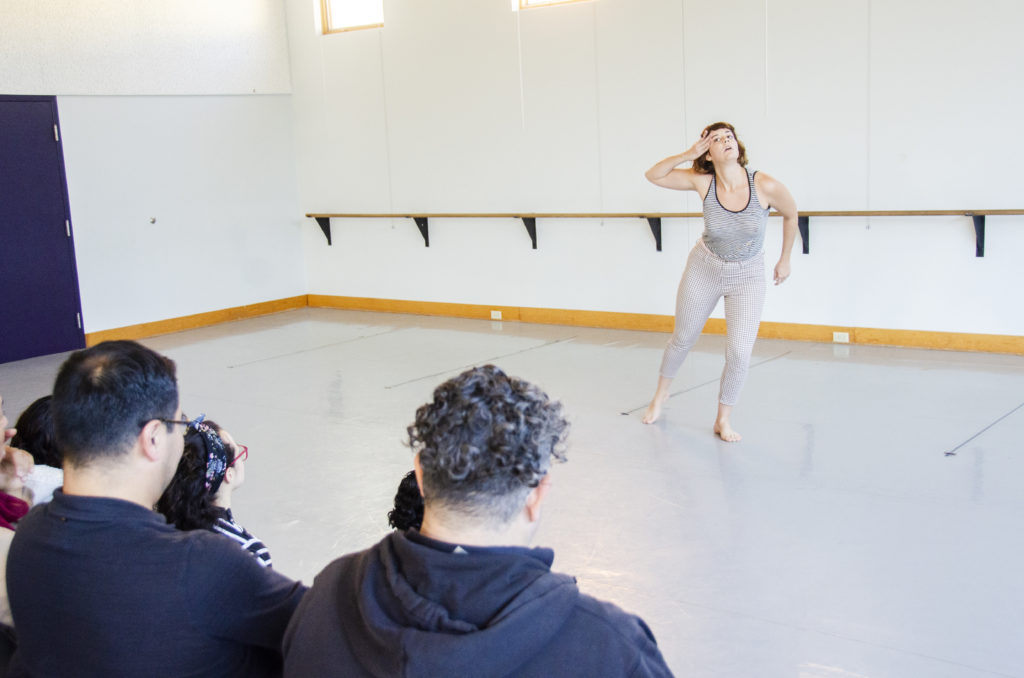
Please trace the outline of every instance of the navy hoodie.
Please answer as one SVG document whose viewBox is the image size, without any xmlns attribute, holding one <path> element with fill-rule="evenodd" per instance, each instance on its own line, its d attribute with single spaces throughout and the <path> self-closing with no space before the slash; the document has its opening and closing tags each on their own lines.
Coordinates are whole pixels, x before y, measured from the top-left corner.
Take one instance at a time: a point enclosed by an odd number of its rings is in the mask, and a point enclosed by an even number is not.
<svg viewBox="0 0 1024 678">
<path fill-rule="evenodd" d="M 650 630 L 642 620 L 612 605 L 580 593 L 573 578 L 549 571 L 554 555 L 550 549 L 458 547 L 429 539 L 414 531 L 391 534 L 368 550 L 343 557 L 328 565 L 318 576 L 290 622 L 284 639 L 285 677 L 308 678 L 323 676 L 400 676 L 409 678 L 529 676 L 671 676 Z"/>
</svg>

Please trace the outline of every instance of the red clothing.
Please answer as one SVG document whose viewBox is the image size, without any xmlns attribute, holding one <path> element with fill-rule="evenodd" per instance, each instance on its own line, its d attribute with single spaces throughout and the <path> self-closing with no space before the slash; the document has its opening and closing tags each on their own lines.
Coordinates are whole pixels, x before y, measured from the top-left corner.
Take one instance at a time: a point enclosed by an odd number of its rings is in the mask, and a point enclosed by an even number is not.
<svg viewBox="0 0 1024 678">
<path fill-rule="evenodd" d="M 30 507 L 26 502 L 18 498 L 12 496 L 4 492 L 0 492 L 0 527 L 14 530 L 14 524 L 28 513 Z"/>
</svg>

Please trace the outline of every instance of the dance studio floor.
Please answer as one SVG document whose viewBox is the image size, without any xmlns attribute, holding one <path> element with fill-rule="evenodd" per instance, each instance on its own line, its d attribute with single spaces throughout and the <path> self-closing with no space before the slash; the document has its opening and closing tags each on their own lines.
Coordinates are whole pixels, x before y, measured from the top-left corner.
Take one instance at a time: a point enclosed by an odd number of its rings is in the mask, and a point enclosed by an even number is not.
<svg viewBox="0 0 1024 678">
<path fill-rule="evenodd" d="M 639 420 L 654 385 L 665 334 L 314 309 L 301 310 L 145 340 L 178 362 L 183 408 L 191 416 L 204 411 L 250 448 L 246 484 L 235 495 L 235 514 L 268 545 L 278 570 L 308 582 L 329 560 L 382 538 L 396 483 L 412 465 L 404 430 L 438 383 L 470 366 L 491 363 L 538 384 L 564 403 L 573 423 L 568 463 L 556 467 L 537 544 L 555 548 L 555 570 L 575 574 L 583 591 L 612 601 L 646 619 L 676 676 L 767 678 L 953 677 L 1024 676 L 1024 357 L 760 340 L 733 424 L 745 437 L 738 445 L 720 442 L 710 433 L 725 345 L 721 336 L 703 336 L 683 367 L 661 421 L 646 427 Z M 12 421 L 32 399 L 49 392 L 61 355 L 0 365 L 0 392 Z"/>
</svg>

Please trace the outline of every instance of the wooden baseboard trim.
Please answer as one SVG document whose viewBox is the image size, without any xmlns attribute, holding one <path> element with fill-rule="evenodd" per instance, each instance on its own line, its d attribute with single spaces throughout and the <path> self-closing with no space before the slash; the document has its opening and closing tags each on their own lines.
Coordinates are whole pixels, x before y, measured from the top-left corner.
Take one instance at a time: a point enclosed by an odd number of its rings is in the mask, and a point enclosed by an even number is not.
<svg viewBox="0 0 1024 678">
<path fill-rule="evenodd" d="M 358 310 L 419 315 L 440 316 L 480 319 L 491 319 L 490 311 L 495 310 L 502 312 L 502 320 L 520 320 L 520 307 L 490 306 L 451 303 L 401 300 L 308 294 L 308 303 L 310 307 L 332 308 L 346 310 Z"/>
<path fill-rule="evenodd" d="M 502 321 L 509 321 L 643 331 L 672 332 L 674 317 L 665 315 L 434 302 L 309 294 L 85 334 L 87 346 L 114 339 L 137 339 L 203 327 L 305 307 L 314 307 L 492 320 L 491 311 L 500 311 Z M 831 326 L 763 321 L 760 326 L 758 336 L 764 338 L 831 343 L 833 331 L 846 332 L 853 344 L 1024 355 L 1024 337 L 1019 336 Z M 703 329 L 706 334 L 725 334 L 725 319 L 710 318 Z"/>
<path fill-rule="evenodd" d="M 256 317 L 308 306 L 307 294 L 292 297 L 214 311 L 89 333 L 85 334 L 86 346 L 92 346 L 106 340 L 134 340 L 181 331 L 199 328 L 242 319 Z"/>
<path fill-rule="evenodd" d="M 502 320 L 644 331 L 672 332 L 674 317 L 664 315 L 520 307 L 493 306 L 309 294 L 308 305 L 314 307 L 469 318 L 491 320 L 491 310 L 502 311 Z M 1024 337 L 1020 336 L 848 327 L 763 321 L 760 326 L 758 336 L 763 338 L 832 343 L 834 331 L 848 333 L 851 344 L 871 345 L 1024 355 Z M 706 323 L 704 333 L 725 334 L 725 319 L 711 318 Z"/>
<path fill-rule="evenodd" d="M 859 344 L 917 347 L 944 350 L 1014 354 L 1024 356 L 1024 337 L 1008 335 L 976 334 L 866 328 L 851 328 L 851 342 Z"/>
</svg>

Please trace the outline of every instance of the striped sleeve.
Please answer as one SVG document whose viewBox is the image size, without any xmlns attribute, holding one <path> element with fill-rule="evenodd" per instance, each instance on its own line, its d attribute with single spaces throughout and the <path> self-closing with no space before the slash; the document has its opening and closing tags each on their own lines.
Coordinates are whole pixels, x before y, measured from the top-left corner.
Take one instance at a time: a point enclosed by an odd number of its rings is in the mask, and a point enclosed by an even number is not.
<svg viewBox="0 0 1024 678">
<path fill-rule="evenodd" d="M 242 549 L 251 553 L 263 567 L 272 567 L 272 559 L 268 549 L 261 541 L 232 519 L 228 517 L 221 517 L 212 525 L 211 530 L 226 537 L 239 544 Z"/>
</svg>

